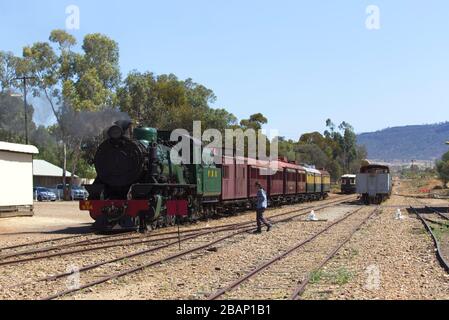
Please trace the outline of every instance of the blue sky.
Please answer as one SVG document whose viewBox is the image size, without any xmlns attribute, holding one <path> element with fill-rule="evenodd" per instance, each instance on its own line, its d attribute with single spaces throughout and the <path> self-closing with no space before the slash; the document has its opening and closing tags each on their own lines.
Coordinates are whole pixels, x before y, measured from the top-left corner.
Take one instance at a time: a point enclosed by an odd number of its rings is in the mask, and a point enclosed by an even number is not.
<svg viewBox="0 0 449 320">
<path fill-rule="evenodd" d="M 111 0 L 79 1 L 35 0 L 10 1 L 0 0 L 0 49 L 20 53 L 23 45 L 46 40 L 52 29 L 65 28 L 66 6 L 74 4 L 80 7 L 80 30 L 72 32 L 80 41 L 86 33 L 101 32 L 116 40 L 120 44 L 121 67 L 124 74 L 133 69 L 163 73 L 174 73 L 181 78 L 190 77 L 214 90 L 218 98 L 215 107 L 224 107 L 241 119 L 260 111 L 270 120 L 268 128 L 278 129 L 281 135 L 296 139 L 304 132 L 323 131 L 325 120 L 331 117 L 336 123 L 344 120 L 352 123 L 358 133 L 399 125 L 431 123 L 449 120 L 449 2 L 442 0 L 419 1 L 415 0 L 379 0 L 361 1 L 337 0 L 303 1 L 169 0 L 165 1 Z M 371 31 L 365 27 L 367 5 L 376 5 L 380 8 L 381 30 Z M 39 103 L 38 121 L 47 122 L 48 107 Z"/>
</svg>

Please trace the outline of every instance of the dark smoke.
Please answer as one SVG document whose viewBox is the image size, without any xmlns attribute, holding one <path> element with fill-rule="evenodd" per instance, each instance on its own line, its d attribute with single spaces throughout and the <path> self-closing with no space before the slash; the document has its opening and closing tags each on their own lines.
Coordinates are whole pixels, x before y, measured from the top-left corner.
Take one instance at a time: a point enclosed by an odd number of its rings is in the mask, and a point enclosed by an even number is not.
<svg viewBox="0 0 449 320">
<path fill-rule="evenodd" d="M 61 125 L 65 135 L 74 138 L 82 138 L 97 137 L 101 135 L 105 129 L 109 128 L 114 122 L 122 120 L 131 120 L 128 114 L 120 111 L 117 108 L 107 107 L 99 111 L 82 111 L 76 112 L 71 108 L 66 106 L 62 108 L 60 117 Z"/>
<path fill-rule="evenodd" d="M 8 93 L 0 93 L 0 130 L 3 134 L 12 136 L 17 135 L 24 137 L 25 133 L 24 108 L 23 101 L 21 98 L 12 96 Z M 27 113 L 30 131 L 34 128 L 31 120 L 33 116 L 34 109 L 31 105 L 27 105 Z"/>
</svg>

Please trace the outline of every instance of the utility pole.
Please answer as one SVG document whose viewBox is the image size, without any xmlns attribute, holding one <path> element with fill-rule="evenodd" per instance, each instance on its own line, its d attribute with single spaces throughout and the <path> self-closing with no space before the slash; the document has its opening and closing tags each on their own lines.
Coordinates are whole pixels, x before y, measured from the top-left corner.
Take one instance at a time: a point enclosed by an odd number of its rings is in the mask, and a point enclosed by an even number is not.
<svg viewBox="0 0 449 320">
<path fill-rule="evenodd" d="M 25 139 L 27 146 L 29 143 L 28 123 L 27 106 L 27 80 L 31 80 L 36 79 L 35 77 L 23 76 L 24 77 L 19 77 L 12 79 L 13 81 L 16 80 L 21 80 L 23 84 L 24 96 L 24 108 L 25 126 Z"/>
</svg>

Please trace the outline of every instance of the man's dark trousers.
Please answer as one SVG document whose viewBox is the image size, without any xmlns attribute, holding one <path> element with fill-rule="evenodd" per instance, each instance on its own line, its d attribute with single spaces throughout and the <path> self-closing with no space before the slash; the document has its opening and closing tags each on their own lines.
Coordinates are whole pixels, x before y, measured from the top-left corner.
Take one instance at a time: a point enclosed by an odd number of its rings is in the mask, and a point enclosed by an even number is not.
<svg viewBox="0 0 449 320">
<path fill-rule="evenodd" d="M 264 217 L 264 215 L 265 209 L 263 208 L 259 209 L 257 209 L 257 224 L 258 230 L 261 230 L 262 228 L 262 224 L 263 224 L 268 227 L 271 227 L 271 225 Z"/>
</svg>

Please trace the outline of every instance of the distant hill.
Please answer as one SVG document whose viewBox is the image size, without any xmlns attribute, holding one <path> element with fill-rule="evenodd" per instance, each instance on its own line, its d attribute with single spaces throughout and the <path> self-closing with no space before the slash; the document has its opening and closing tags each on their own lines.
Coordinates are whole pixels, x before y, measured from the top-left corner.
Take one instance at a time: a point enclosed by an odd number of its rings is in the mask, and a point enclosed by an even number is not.
<svg viewBox="0 0 449 320">
<path fill-rule="evenodd" d="M 449 151 L 449 147 L 443 143 L 449 140 L 449 122 L 444 123 L 428 125 L 415 125 L 390 128 L 371 133 L 365 133 L 358 135 L 358 144 L 366 146 L 368 153 L 368 158 L 387 161 L 434 160 L 440 158 L 445 152 Z"/>
</svg>

